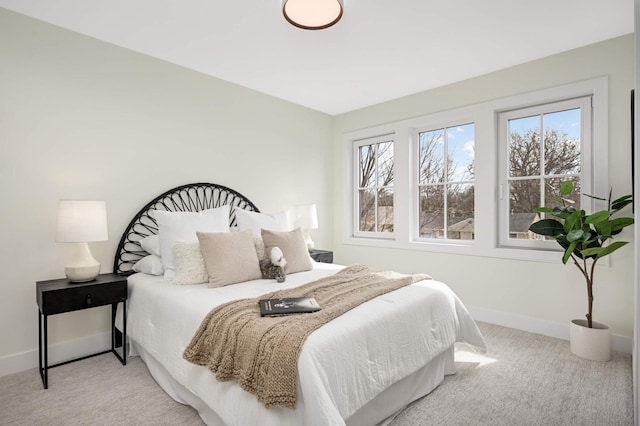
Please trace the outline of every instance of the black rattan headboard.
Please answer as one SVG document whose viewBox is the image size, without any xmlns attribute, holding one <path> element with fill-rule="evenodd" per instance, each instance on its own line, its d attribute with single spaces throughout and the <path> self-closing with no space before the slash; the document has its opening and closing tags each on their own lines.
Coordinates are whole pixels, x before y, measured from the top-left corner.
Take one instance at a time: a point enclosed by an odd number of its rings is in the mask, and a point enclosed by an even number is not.
<svg viewBox="0 0 640 426">
<path fill-rule="evenodd" d="M 157 221 L 148 213 L 152 210 L 181 211 L 190 211 L 195 212 L 207 209 L 228 205 L 232 207 L 230 217 L 230 225 L 235 225 L 235 211 L 233 207 L 258 212 L 258 208 L 249 200 L 238 192 L 224 186 L 210 183 L 194 183 L 177 187 L 166 192 L 155 198 L 136 214 L 127 227 L 120 240 L 114 260 L 113 272 L 121 274 L 131 274 L 133 265 L 148 253 L 144 251 L 138 242 L 147 236 L 157 234 L 158 230 Z"/>
</svg>

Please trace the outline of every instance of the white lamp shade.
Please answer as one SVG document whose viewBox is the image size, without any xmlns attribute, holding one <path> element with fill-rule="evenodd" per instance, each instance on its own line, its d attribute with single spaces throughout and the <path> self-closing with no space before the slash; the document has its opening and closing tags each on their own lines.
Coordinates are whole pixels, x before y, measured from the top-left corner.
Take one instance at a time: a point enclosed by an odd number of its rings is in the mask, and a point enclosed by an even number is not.
<svg viewBox="0 0 640 426">
<path fill-rule="evenodd" d="M 104 201 L 59 200 L 59 205 L 56 241 L 61 242 L 80 242 L 103 241 L 108 240 L 106 205 Z"/>
<path fill-rule="evenodd" d="M 288 22 L 297 27 L 310 30 L 327 28 L 338 22 L 342 16 L 343 12 L 343 0 L 283 0 L 283 13 Z"/>
<path fill-rule="evenodd" d="M 300 205 L 294 206 L 294 224 L 302 229 L 318 229 L 318 224 L 317 209 L 315 204 L 308 205 Z"/>
</svg>

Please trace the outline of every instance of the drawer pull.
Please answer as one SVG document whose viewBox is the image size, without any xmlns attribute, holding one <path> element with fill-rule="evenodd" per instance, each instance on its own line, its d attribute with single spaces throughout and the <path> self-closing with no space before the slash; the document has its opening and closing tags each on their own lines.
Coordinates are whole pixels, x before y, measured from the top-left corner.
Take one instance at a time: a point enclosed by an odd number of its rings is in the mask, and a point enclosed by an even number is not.
<svg viewBox="0 0 640 426">
<path fill-rule="evenodd" d="M 92 304 L 91 296 L 89 293 L 86 298 L 86 305 L 88 306 Z"/>
</svg>

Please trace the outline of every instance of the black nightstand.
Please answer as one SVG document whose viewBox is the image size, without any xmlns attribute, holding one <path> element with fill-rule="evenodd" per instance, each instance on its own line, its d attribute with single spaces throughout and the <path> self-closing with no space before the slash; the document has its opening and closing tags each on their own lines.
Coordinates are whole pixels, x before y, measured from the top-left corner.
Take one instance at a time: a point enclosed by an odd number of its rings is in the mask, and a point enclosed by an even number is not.
<svg viewBox="0 0 640 426">
<path fill-rule="evenodd" d="M 48 389 L 48 369 L 95 356 L 111 352 L 119 359 L 122 364 L 126 366 L 126 303 L 123 303 L 123 326 L 122 339 L 115 327 L 115 320 L 117 304 L 127 300 L 127 278 L 117 274 L 101 274 L 95 280 L 84 283 L 72 283 L 67 279 L 61 279 L 36 282 L 37 303 L 39 308 L 38 320 L 39 324 L 39 370 L 43 383 L 44 388 Z M 48 361 L 48 340 L 47 317 L 51 315 L 97 307 L 111 304 L 112 318 L 112 349 L 49 366 Z M 122 356 L 115 350 L 119 343 L 115 340 L 122 340 Z"/>
<path fill-rule="evenodd" d="M 325 263 L 333 263 L 333 252 L 331 251 L 316 249 L 311 249 L 313 250 L 309 250 L 309 251 L 311 258 L 318 262 Z"/>
</svg>

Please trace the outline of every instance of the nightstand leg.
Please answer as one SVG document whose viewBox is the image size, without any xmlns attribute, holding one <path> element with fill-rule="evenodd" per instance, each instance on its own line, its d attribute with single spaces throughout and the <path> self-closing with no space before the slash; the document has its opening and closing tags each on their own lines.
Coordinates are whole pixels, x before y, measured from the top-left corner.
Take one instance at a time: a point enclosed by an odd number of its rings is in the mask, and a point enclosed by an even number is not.
<svg viewBox="0 0 640 426">
<path fill-rule="evenodd" d="M 111 341 L 111 348 L 112 352 L 116 350 L 115 349 L 118 343 L 119 343 L 116 334 L 115 322 L 116 320 L 116 308 L 117 304 L 112 304 L 111 307 L 112 320 Z"/>
<path fill-rule="evenodd" d="M 42 315 L 39 310 L 38 313 L 38 320 L 39 350 L 39 374 L 42 374 Z"/>
<path fill-rule="evenodd" d="M 38 316 L 39 334 L 39 373 L 41 377 L 43 384 L 44 389 L 48 389 L 48 338 L 47 315 L 43 315 L 39 310 Z M 42 324 L 44 320 L 44 336 L 43 335 Z M 43 337 L 45 342 L 43 344 Z"/>
<path fill-rule="evenodd" d="M 127 314 L 126 310 L 127 302 L 125 301 L 121 303 L 123 303 L 123 344 L 122 342 L 123 350 L 123 365 L 126 365 L 127 351 Z"/>
<path fill-rule="evenodd" d="M 123 304 L 123 331 L 122 333 L 117 329 L 115 324 L 116 318 L 117 307 L 118 303 L 112 304 L 112 328 L 111 333 L 112 341 L 111 350 L 114 355 L 121 361 L 122 365 L 126 365 L 126 302 L 122 302 Z M 122 347 L 122 356 L 118 353 L 117 348 L 121 345 Z"/>
</svg>

